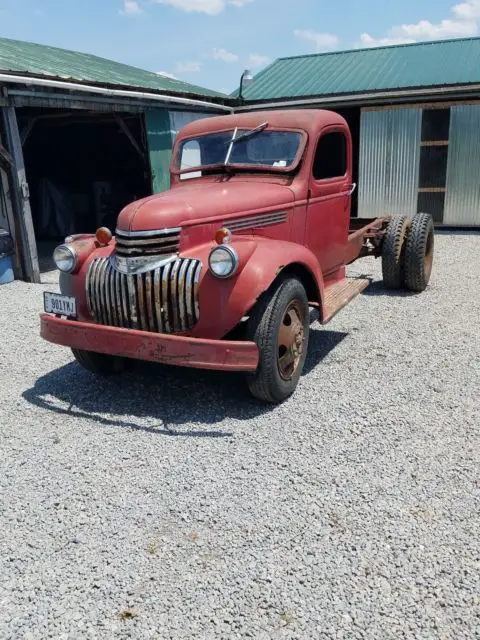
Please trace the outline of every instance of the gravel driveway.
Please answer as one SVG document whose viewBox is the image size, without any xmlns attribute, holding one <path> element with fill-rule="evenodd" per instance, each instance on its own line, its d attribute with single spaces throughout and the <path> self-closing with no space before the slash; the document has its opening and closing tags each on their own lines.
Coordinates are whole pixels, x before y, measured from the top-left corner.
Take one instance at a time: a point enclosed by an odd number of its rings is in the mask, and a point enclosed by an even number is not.
<svg viewBox="0 0 480 640">
<path fill-rule="evenodd" d="M 354 265 L 352 273 L 373 274 L 375 282 L 325 328 L 313 325 L 307 368 L 295 396 L 280 407 L 267 408 L 247 397 L 241 376 L 143 365 L 120 378 L 98 380 L 74 363 L 68 350 L 45 343 L 38 336 L 38 317 L 45 285 L 12 284 L 0 287 L 0 637 L 4 639 L 88 638 L 257 639 L 470 639 L 480 637 L 479 546 L 480 234 L 439 234 L 431 287 L 423 295 L 389 295 L 380 287 L 380 263 L 369 259 Z"/>
</svg>

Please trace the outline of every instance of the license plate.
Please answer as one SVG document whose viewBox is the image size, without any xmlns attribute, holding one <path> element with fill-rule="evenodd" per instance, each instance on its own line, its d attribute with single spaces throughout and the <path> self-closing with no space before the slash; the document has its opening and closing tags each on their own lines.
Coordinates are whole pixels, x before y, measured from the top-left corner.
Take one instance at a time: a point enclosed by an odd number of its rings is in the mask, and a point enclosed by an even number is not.
<svg viewBox="0 0 480 640">
<path fill-rule="evenodd" d="M 77 314 L 76 309 L 76 298 L 49 292 L 44 292 L 44 308 L 46 312 L 58 315 L 75 318 Z"/>
</svg>

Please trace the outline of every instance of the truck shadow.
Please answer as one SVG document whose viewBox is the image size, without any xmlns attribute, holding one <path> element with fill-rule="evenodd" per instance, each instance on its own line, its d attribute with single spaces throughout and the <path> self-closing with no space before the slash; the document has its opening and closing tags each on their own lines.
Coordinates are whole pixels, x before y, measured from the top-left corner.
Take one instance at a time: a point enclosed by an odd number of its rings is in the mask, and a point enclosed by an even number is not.
<svg viewBox="0 0 480 640">
<path fill-rule="evenodd" d="M 382 281 L 372 281 L 360 294 L 368 296 L 405 297 L 410 297 L 420 295 L 416 292 L 408 291 L 403 289 L 395 290 L 386 288 Z M 369 276 L 361 276 L 367 278 Z"/>
<path fill-rule="evenodd" d="M 75 362 L 71 362 L 40 377 L 32 388 L 25 391 L 22 395 L 25 400 L 38 407 L 71 418 L 87 419 L 105 426 L 119 427 L 173 437 L 224 438 L 233 437 L 233 431 L 205 428 L 205 425 L 216 425 L 229 418 L 245 421 L 273 411 L 273 407 L 250 397 L 242 374 L 189 369 L 143 362 L 135 362 L 131 370 L 119 376 L 105 378 L 97 377 L 84 370 Z M 328 355 L 348 334 L 312 328 L 309 349 L 304 371 L 305 376 Z"/>
</svg>

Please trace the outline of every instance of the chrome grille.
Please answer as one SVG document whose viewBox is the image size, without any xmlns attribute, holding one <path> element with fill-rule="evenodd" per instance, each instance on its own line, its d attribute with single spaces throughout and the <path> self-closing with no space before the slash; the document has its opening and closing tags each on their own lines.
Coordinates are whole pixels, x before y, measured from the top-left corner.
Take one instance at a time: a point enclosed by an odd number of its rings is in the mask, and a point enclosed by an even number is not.
<svg viewBox="0 0 480 640">
<path fill-rule="evenodd" d="M 127 257 L 151 255 L 171 255 L 177 253 L 179 249 L 181 227 L 168 229 L 149 231 L 130 231 L 116 230 L 116 251 L 118 255 Z"/>
<path fill-rule="evenodd" d="M 198 286 L 202 263 L 193 259 L 175 259 L 155 269 L 133 275 L 124 274 L 114 269 L 108 256 L 92 260 L 87 276 L 86 288 L 89 311 L 99 324 L 164 333 L 180 332 L 190 330 L 199 319 Z"/>
</svg>

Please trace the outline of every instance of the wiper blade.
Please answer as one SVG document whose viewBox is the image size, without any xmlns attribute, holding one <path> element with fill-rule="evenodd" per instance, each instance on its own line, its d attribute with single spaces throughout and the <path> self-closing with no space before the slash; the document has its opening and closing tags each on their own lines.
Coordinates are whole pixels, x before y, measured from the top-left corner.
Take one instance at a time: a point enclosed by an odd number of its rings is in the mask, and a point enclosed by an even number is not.
<svg viewBox="0 0 480 640">
<path fill-rule="evenodd" d="M 248 138 L 262 131 L 268 126 L 268 122 L 265 122 L 253 129 L 245 132 L 241 134 L 237 137 L 234 137 L 231 142 L 234 144 L 240 141 Z"/>
<path fill-rule="evenodd" d="M 250 137 L 264 130 L 268 126 L 268 122 L 265 122 L 253 129 L 245 132 L 241 134 L 237 137 L 238 127 L 235 128 L 232 138 L 227 144 L 229 145 L 226 156 L 224 165 L 229 165 L 230 156 L 231 156 L 234 144 L 239 141 Z"/>
</svg>

